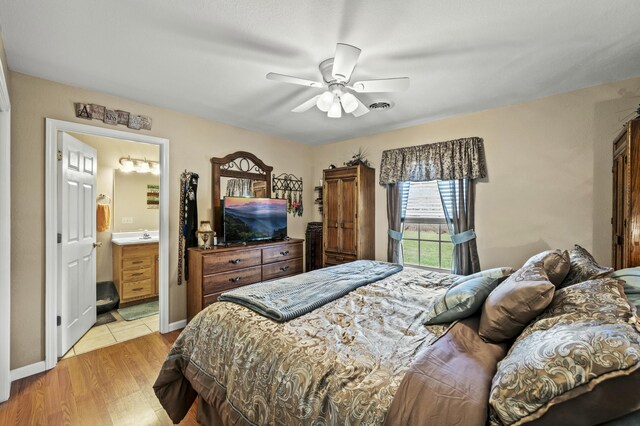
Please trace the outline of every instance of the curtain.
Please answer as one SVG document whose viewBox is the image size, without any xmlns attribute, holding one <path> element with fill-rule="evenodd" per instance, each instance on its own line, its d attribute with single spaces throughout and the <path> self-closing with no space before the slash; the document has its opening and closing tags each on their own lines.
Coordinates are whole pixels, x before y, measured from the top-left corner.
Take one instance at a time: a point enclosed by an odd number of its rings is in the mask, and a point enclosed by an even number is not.
<svg viewBox="0 0 640 426">
<path fill-rule="evenodd" d="M 403 230 L 402 221 L 404 217 L 404 213 L 403 209 L 406 209 L 406 202 L 403 202 L 403 196 L 407 192 L 403 190 L 406 185 L 401 182 L 386 185 L 387 197 L 388 238 L 387 260 L 394 263 L 403 264 L 403 255 L 402 240 Z"/>
<path fill-rule="evenodd" d="M 252 187 L 252 179 L 245 179 L 235 178 L 228 180 L 226 188 L 226 196 L 241 197 L 254 197 L 254 193 Z"/>
<path fill-rule="evenodd" d="M 465 275 L 479 271 L 480 265 L 477 249 L 474 222 L 475 179 L 484 178 L 487 174 L 483 139 L 478 137 L 471 137 L 453 140 L 383 151 L 380 172 L 380 184 L 387 187 L 388 245 L 388 260 L 395 262 L 402 262 L 402 219 L 405 215 L 402 211 L 401 194 L 401 183 L 437 180 L 446 218 L 454 245 L 452 273 Z"/>
<path fill-rule="evenodd" d="M 417 146 L 383 151 L 382 158 L 379 184 L 386 185 L 398 182 L 466 179 L 486 178 L 486 168 L 483 139 L 478 137 L 460 139 Z"/>
<path fill-rule="evenodd" d="M 477 248 L 474 225 L 475 180 L 471 179 L 459 179 L 455 180 L 438 180 L 438 187 L 448 227 L 454 247 L 452 273 L 460 275 L 468 275 L 480 271 L 480 263 Z"/>
</svg>

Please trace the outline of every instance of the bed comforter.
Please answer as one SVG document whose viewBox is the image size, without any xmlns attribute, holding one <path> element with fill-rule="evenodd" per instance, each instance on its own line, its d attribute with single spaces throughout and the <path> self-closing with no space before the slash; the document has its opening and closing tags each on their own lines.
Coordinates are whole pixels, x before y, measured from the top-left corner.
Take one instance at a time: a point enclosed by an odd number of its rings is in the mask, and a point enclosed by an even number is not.
<svg viewBox="0 0 640 426">
<path fill-rule="evenodd" d="M 191 321 L 176 341 L 165 362 L 154 387 L 157 396 L 174 423 L 180 421 L 188 411 L 195 398 L 199 397 L 198 420 L 207 424 L 261 425 L 283 424 L 344 425 L 383 425 L 393 402 L 395 413 L 410 411 L 403 401 L 394 401 L 398 388 L 415 361 L 423 358 L 422 365 L 443 360 L 442 351 L 451 345 L 450 339 L 440 339 L 441 349 L 428 351 L 452 325 L 423 326 L 424 308 L 432 299 L 446 290 L 456 276 L 407 268 L 401 272 L 358 289 L 305 315 L 285 323 L 275 322 L 235 303 L 219 302 L 204 310 Z M 411 379 L 418 375 L 425 377 L 424 369 L 414 368 L 403 383 L 403 394 L 421 391 Z M 455 350 L 479 351 L 481 342 L 468 347 L 457 345 Z M 406 404 L 429 403 L 414 395 Z M 495 349 L 491 355 L 494 368 L 501 355 Z M 464 334 L 453 333 L 451 338 L 455 341 L 465 339 Z M 490 377 L 489 382 L 479 384 L 488 394 Z M 430 392 L 444 392 L 432 386 Z M 477 418 L 478 424 L 484 424 L 485 419 Z M 449 387 L 451 382 L 446 380 L 442 386 Z M 424 354 L 437 353 L 439 358 Z M 438 375 L 437 368 L 430 373 Z M 454 403 L 451 410 L 458 410 Z M 437 410 L 444 417 L 447 413 Z"/>
</svg>

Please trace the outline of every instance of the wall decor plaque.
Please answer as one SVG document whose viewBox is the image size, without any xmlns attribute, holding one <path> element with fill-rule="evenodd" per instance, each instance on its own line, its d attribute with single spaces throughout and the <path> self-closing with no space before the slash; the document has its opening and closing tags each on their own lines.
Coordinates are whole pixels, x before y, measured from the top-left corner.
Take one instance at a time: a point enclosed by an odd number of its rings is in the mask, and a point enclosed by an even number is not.
<svg viewBox="0 0 640 426">
<path fill-rule="evenodd" d="M 117 125 L 118 123 L 118 117 L 117 113 L 113 110 L 105 109 L 104 122 L 106 124 Z"/>
<path fill-rule="evenodd" d="M 125 125 L 130 128 L 136 130 L 151 130 L 152 124 L 152 119 L 148 116 L 132 114 L 130 112 L 116 109 L 109 109 L 103 105 L 77 102 L 74 105 L 76 117 L 89 120 L 94 119 L 102 120 L 105 124 L 116 125 Z"/>
</svg>

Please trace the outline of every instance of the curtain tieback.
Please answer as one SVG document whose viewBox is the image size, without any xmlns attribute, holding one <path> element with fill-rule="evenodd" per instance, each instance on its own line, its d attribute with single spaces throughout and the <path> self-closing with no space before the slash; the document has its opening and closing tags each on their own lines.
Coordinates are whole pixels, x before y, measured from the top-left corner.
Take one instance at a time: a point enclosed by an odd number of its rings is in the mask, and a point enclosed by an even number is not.
<svg viewBox="0 0 640 426">
<path fill-rule="evenodd" d="M 467 242 L 476 238 L 476 235 L 474 229 L 470 229 L 461 233 L 451 235 L 451 239 L 454 245 L 462 244 L 463 243 Z"/>
<path fill-rule="evenodd" d="M 391 230 L 393 229 L 388 229 L 388 236 L 397 241 L 401 241 L 402 239 L 403 233 L 399 231 Z"/>
</svg>

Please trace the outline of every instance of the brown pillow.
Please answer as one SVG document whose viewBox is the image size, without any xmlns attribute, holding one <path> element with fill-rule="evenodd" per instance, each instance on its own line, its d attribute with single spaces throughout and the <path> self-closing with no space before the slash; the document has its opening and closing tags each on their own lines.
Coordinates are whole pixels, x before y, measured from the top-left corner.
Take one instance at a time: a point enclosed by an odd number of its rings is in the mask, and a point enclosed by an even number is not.
<svg viewBox="0 0 640 426">
<path fill-rule="evenodd" d="M 549 279 L 554 285 L 559 286 L 563 281 L 567 275 L 570 269 L 570 257 L 568 251 L 563 251 L 559 249 L 547 250 L 535 255 L 525 262 L 524 266 L 529 266 L 541 261 L 543 263 L 543 267 Z"/>
<path fill-rule="evenodd" d="M 569 254 L 570 258 L 570 268 L 569 272 L 562 283 L 559 287 L 564 287 L 589 280 L 607 277 L 613 273 L 613 268 L 599 265 L 591 254 L 584 248 L 576 244 Z"/>
<path fill-rule="evenodd" d="M 553 297 L 555 286 L 549 281 L 541 261 L 532 265 L 522 267 L 490 293 L 483 305 L 479 329 L 480 336 L 486 341 L 498 343 L 516 337 L 527 325 L 533 319 L 543 311 L 549 304 Z"/>
</svg>

